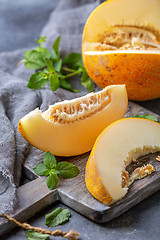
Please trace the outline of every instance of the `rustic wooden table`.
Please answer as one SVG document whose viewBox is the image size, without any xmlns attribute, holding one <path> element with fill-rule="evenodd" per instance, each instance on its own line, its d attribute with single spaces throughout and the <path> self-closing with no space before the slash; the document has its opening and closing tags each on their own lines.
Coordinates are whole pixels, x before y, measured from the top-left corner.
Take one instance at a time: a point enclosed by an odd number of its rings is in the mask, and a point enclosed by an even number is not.
<svg viewBox="0 0 160 240">
<path fill-rule="evenodd" d="M 54 203 L 43 211 L 28 220 L 29 223 L 36 226 L 45 227 L 44 215 L 59 206 L 70 209 L 72 216 L 68 223 L 57 228 L 66 231 L 73 229 L 81 233 L 81 239 L 88 240 L 99 239 L 104 240 L 109 239 L 120 240 L 122 239 L 127 240 L 131 239 L 138 240 L 148 240 L 152 239 L 157 240 L 159 239 L 160 231 L 159 227 L 160 217 L 159 211 L 160 205 L 160 191 L 149 197 L 119 217 L 105 224 L 97 224 L 86 218 L 63 204 L 59 202 Z M 21 48 L 32 47 L 34 43 L 33 40 L 39 36 L 41 30 L 47 21 L 49 15 L 56 5 L 59 0 L 47 0 L 43 1 L 35 0 L 28 0 L 24 1 L 18 0 L 13 1 L 7 0 L 0 0 L 0 42 L 0 52 Z M 16 229 L 0 238 L 3 240 L 21 240 L 26 239 L 24 230 Z M 146 108 L 160 115 L 160 99 L 155 100 L 139 103 Z M 30 19 L 26 18 L 30 13 Z M 25 32 L 23 25 L 25 21 Z M 27 182 L 26 178 L 23 183 Z M 33 18 L 34 20 L 34 27 L 33 24 Z M 14 42 L 13 39 L 17 39 Z"/>
</svg>

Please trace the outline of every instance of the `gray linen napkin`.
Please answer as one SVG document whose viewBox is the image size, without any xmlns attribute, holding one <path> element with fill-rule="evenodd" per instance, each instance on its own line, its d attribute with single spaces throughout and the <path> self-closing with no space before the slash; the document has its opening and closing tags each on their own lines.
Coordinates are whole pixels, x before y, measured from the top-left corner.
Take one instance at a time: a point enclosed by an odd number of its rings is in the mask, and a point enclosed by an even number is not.
<svg viewBox="0 0 160 240">
<path fill-rule="evenodd" d="M 38 107 L 43 110 L 46 110 L 50 104 L 66 99 L 71 99 L 78 96 L 77 94 L 69 92 L 60 88 L 54 93 L 50 90 L 48 86 L 38 91 L 31 90 L 26 87 L 30 75 L 33 71 L 27 70 L 22 64 L 18 69 L 16 65 L 23 57 L 25 49 L 22 49 L 11 52 L 0 53 L 0 132 L 0 213 L 12 211 L 16 205 L 17 201 L 16 194 L 16 188 L 18 187 L 21 175 L 21 169 L 22 163 L 28 158 L 31 162 L 34 158 L 34 162 L 43 157 L 44 153 L 28 144 L 20 135 L 18 132 L 17 127 L 19 119 L 32 110 Z M 52 13 L 48 22 L 42 31 L 41 36 L 47 36 L 46 48 L 47 47 L 51 48 L 53 42 L 57 36 L 61 35 L 61 40 L 60 49 L 63 54 L 66 54 L 72 51 L 81 52 L 81 45 L 82 33 L 85 22 L 91 12 L 99 3 L 99 1 L 89 0 L 61 0 L 56 10 Z M 81 87 L 79 83 L 75 81 L 76 87 L 82 88 L 81 94 L 87 92 Z"/>
</svg>

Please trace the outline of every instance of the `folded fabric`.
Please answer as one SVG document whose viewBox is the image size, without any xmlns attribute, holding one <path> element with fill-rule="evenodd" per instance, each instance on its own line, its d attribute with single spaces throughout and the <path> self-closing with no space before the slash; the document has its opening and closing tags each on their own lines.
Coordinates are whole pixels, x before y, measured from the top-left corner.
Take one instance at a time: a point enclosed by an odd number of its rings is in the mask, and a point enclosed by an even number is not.
<svg viewBox="0 0 160 240">
<path fill-rule="evenodd" d="M 72 93 L 63 89 L 59 89 L 53 93 L 48 86 L 40 90 L 31 90 L 26 87 L 29 77 L 33 71 L 26 69 L 23 64 L 17 68 L 16 64 L 22 59 L 26 49 L 22 49 L 11 52 L 1 53 L 0 56 L 0 113 L 0 187 L 0 213 L 12 211 L 16 205 L 17 201 L 16 194 L 16 188 L 18 187 L 21 175 L 21 170 L 22 164 L 27 158 L 31 161 L 35 162 L 42 158 L 44 154 L 43 152 L 33 147 L 22 138 L 18 132 L 17 127 L 19 119 L 32 110 L 38 107 L 42 110 L 46 110 L 50 104 L 66 99 L 71 99 L 79 96 L 75 93 Z M 47 36 L 46 47 L 51 48 L 53 41 L 61 34 L 60 52 L 64 55 L 72 51 L 77 52 L 81 52 L 81 43 L 83 27 L 88 16 L 99 3 L 99 1 L 89 0 L 61 0 L 55 11 L 53 11 L 48 22 L 42 31 L 41 36 Z M 84 88 L 80 87 L 79 81 L 74 81 L 77 87 L 81 88 L 81 94 L 85 93 Z"/>
</svg>

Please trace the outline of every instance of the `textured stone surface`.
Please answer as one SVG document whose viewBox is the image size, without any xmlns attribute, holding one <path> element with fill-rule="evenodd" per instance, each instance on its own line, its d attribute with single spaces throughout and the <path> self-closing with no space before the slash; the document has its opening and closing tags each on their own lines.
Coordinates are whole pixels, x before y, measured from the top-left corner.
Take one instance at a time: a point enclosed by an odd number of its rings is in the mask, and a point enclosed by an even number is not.
<svg viewBox="0 0 160 240">
<path fill-rule="evenodd" d="M 70 229 L 74 229 L 80 232 L 81 236 L 80 239 L 85 240 L 130 240 L 151 240 L 149 239 L 159 240 L 159 224 L 160 216 L 159 218 L 160 198 L 160 194 L 156 193 L 133 208 L 116 219 L 112 221 L 107 224 L 97 224 L 87 219 L 81 215 L 72 210 L 71 209 L 72 216 L 67 224 L 60 226 L 56 228 L 50 228 L 53 229 L 61 229 L 64 231 L 69 231 Z M 28 221 L 31 225 L 47 228 L 45 225 L 45 215 L 53 210 L 57 207 L 60 207 L 70 209 L 59 202 L 51 206 Z M 24 230 L 15 230 L 0 239 L 5 240 L 21 240 L 26 239 Z M 52 237 L 51 237 L 51 239 L 57 239 Z M 61 240 L 63 238 L 56 238 Z"/>
<path fill-rule="evenodd" d="M 72 217 L 68 223 L 62 226 L 56 227 L 64 231 L 68 231 L 71 229 L 75 229 L 81 233 L 81 239 L 86 240 L 108 240 L 106 239 L 113 240 L 149 240 L 151 239 L 158 240 L 160 232 L 159 228 L 160 216 L 159 212 L 160 206 L 160 191 L 159 191 L 122 215 L 116 219 L 106 224 L 101 225 L 94 223 L 72 210 Z M 59 0 L 47 0 L 43 1 L 35 0 L 17 0 L 13 1 L 7 0 L 0 0 L 0 52 L 22 48 L 32 47 L 34 43 L 33 39 L 39 36 L 41 30 L 47 21 L 49 15 L 58 1 Z M 36 226 L 45 227 L 45 223 L 44 216 L 55 208 L 59 206 L 70 209 L 59 202 L 58 203 L 48 208 L 28 221 L 30 223 Z M 0 238 L 3 240 L 21 240 L 26 239 L 25 232 L 17 229 L 6 235 Z M 149 101 L 141 104 L 145 107 L 160 114 L 160 99 L 152 101 Z M 63 238 L 56 238 L 61 240 Z"/>
</svg>

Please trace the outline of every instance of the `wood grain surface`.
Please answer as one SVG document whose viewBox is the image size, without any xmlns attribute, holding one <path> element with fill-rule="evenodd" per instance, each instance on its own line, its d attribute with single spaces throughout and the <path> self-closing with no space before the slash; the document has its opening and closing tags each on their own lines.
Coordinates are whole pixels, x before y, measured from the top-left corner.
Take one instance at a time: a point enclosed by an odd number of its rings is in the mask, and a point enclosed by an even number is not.
<svg viewBox="0 0 160 240">
<path fill-rule="evenodd" d="M 70 161 L 79 167 L 80 173 L 76 178 L 70 179 L 60 179 L 60 180 L 56 189 L 52 191 L 49 190 L 46 185 L 46 177 L 39 177 L 33 172 L 33 167 L 42 161 L 42 158 L 37 164 L 33 161 L 26 161 L 24 165 L 24 170 L 27 177 L 32 180 L 32 181 L 22 186 L 18 189 L 18 194 L 19 204 L 16 209 L 12 216 L 21 221 L 25 221 L 26 220 L 52 203 L 58 200 L 82 214 L 92 220 L 99 223 L 107 222 L 123 213 L 147 197 L 160 189 L 160 162 L 155 159 L 160 153 L 156 153 L 147 155 L 140 158 L 134 163 L 130 167 L 130 171 L 133 171 L 136 167 L 141 166 L 145 163 L 149 163 L 153 165 L 155 169 L 155 172 L 148 176 L 140 180 L 135 181 L 131 186 L 126 196 L 121 200 L 117 202 L 109 207 L 104 205 L 94 198 L 92 196 L 88 191 L 85 185 L 85 181 L 84 177 L 85 171 L 85 167 L 89 154 L 89 153 L 84 154 L 79 156 L 67 158 L 62 157 L 57 159 L 61 160 Z M 138 113 L 139 114 L 151 114 L 155 116 L 160 120 L 160 116 L 151 112 L 136 104 L 129 102 L 127 112 L 125 117 L 128 117 Z M 0 220 L 0 236 L 16 226 L 12 223 L 7 221 L 2 218 Z"/>
<path fill-rule="evenodd" d="M 47 188 L 45 179 L 46 178 L 42 177 L 34 180 L 18 188 L 17 193 L 18 200 L 18 204 L 11 216 L 20 221 L 25 221 L 29 218 L 33 216 L 40 211 L 51 204 L 59 199 L 56 189 L 55 188 L 52 192 Z M 6 233 L 7 233 L 16 226 L 14 223 L 7 220 L 2 217 L 0 217 L 0 236 Z"/>
</svg>

